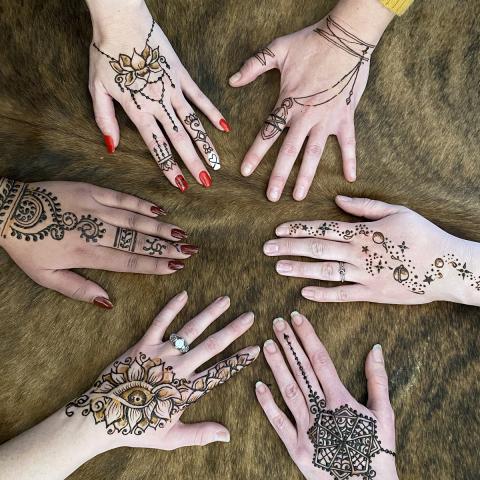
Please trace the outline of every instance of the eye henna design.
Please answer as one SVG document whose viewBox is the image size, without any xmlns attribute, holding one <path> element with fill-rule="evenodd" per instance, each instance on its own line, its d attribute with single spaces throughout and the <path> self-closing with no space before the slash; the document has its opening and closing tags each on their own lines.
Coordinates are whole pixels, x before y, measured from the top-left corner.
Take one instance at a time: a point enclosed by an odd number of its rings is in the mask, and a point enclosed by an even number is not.
<svg viewBox="0 0 480 480">
<path fill-rule="evenodd" d="M 267 57 L 275 58 L 275 54 L 267 47 L 265 47 L 256 52 L 254 56 L 261 64 L 262 66 L 266 66 L 267 60 L 266 56 Z"/>
<path fill-rule="evenodd" d="M 173 156 L 169 146 L 166 142 L 160 143 L 157 136 L 153 133 L 152 136 L 156 146 L 153 148 L 155 160 L 160 169 L 165 172 L 173 169 L 177 164 L 173 159 Z"/>
<path fill-rule="evenodd" d="M 67 417 L 72 417 L 77 409 L 81 409 L 82 416 L 92 415 L 96 424 L 103 424 L 108 434 L 116 433 L 141 435 L 149 428 L 153 429 L 162 428 L 178 413 L 190 406 L 214 388 L 228 381 L 231 377 L 255 360 L 247 354 L 236 354 L 212 367 L 203 375 L 191 380 L 177 377 L 173 369 L 159 358 L 150 358 L 141 352 L 133 358 L 128 357 L 121 361 L 116 361 L 108 373 L 101 376 L 90 391 L 64 406 Z"/>
<path fill-rule="evenodd" d="M 137 232 L 133 230 L 120 227 L 117 227 L 113 247 L 118 249 L 127 251 L 131 252 L 135 252 L 137 235 Z"/>
<path fill-rule="evenodd" d="M 167 249 L 167 243 L 157 238 L 148 238 L 147 237 L 146 242 L 147 245 L 143 247 L 143 251 L 147 252 L 150 255 L 157 255 L 161 256 L 163 252 L 163 251 Z"/>
<path fill-rule="evenodd" d="M 288 335 L 284 334 L 285 339 L 304 380 L 309 392 L 310 411 L 315 417 L 312 425 L 307 432 L 314 449 L 314 453 L 312 462 L 314 466 L 327 472 L 337 480 L 345 480 L 355 476 L 361 477 L 365 480 L 371 479 L 377 475 L 371 464 L 372 458 L 382 452 L 396 457 L 396 453 L 381 446 L 381 441 L 378 437 L 376 421 L 373 417 L 361 414 L 347 404 L 333 410 L 327 409 L 325 400 L 314 391 L 309 381 L 306 373 L 295 351 Z"/>
<path fill-rule="evenodd" d="M 175 123 L 170 113 L 166 107 L 164 101 L 165 94 L 167 86 L 175 89 L 175 85 L 168 71 L 170 67 L 164 55 L 160 55 L 159 46 L 153 47 L 148 45 L 155 26 L 155 21 L 152 19 L 152 25 L 145 42 L 145 46 L 140 55 L 134 48 L 132 56 L 123 53 L 119 53 L 118 60 L 102 50 L 94 43 L 92 45 L 99 53 L 109 59 L 111 68 L 116 72 L 115 81 L 123 94 L 127 90 L 132 100 L 138 109 L 142 109 L 136 98 L 137 94 L 151 102 L 159 104 L 171 122 L 174 131 L 178 131 L 178 127 Z M 149 96 L 149 87 L 153 85 L 160 85 L 160 94 L 156 99 Z"/>
<path fill-rule="evenodd" d="M 208 136 L 201 126 L 200 121 L 198 117 L 195 113 L 191 113 L 185 117 L 184 122 L 192 131 L 195 135 L 193 139 L 196 143 L 201 145 L 203 151 L 207 156 L 207 160 L 209 164 L 213 170 L 218 170 L 221 168 L 220 161 L 211 144 Z"/>
<path fill-rule="evenodd" d="M 369 62 L 369 58 L 375 46 L 364 41 L 349 32 L 328 16 L 325 27 L 315 28 L 313 31 L 334 46 L 359 60 L 352 69 L 344 74 L 337 82 L 328 88 L 319 91 L 315 93 L 304 96 L 292 97 L 285 98 L 279 107 L 274 110 L 267 118 L 261 133 L 262 138 L 265 140 L 273 138 L 285 128 L 288 116 L 288 111 L 295 105 L 306 107 L 315 107 L 323 105 L 331 101 L 340 95 L 350 86 L 349 92 L 345 102 L 349 106 L 353 95 L 356 82 L 361 68 L 365 63 Z M 257 59 L 263 64 L 261 58 L 265 61 L 265 56 Z"/>
</svg>

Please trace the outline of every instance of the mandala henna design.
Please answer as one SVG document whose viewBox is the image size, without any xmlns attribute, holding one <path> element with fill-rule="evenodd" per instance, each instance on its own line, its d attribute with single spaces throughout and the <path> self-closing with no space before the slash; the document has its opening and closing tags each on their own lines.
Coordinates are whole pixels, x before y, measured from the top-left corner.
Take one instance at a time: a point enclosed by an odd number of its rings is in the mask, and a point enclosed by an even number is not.
<svg viewBox="0 0 480 480">
<path fill-rule="evenodd" d="M 176 88 L 168 71 L 170 67 L 164 56 L 160 55 L 158 46 L 154 48 L 148 45 L 156 22 L 152 19 L 152 25 L 145 42 L 145 46 L 140 55 L 134 48 L 132 56 L 121 53 L 119 55 L 118 60 L 103 51 L 93 42 L 93 47 L 100 53 L 110 60 L 110 65 L 116 73 L 115 80 L 122 93 L 128 91 L 132 100 L 138 109 L 142 109 L 136 98 L 137 94 L 150 101 L 159 104 L 171 122 L 174 131 L 178 131 L 178 127 L 175 123 L 170 113 L 165 105 L 164 100 L 167 82 L 171 88 Z M 159 98 L 151 98 L 148 93 L 148 87 L 156 84 L 160 85 L 161 91 Z"/>
<path fill-rule="evenodd" d="M 160 169 L 165 172 L 173 169 L 177 164 L 173 159 L 173 156 L 169 146 L 166 142 L 160 143 L 157 136 L 153 134 L 153 138 L 156 145 L 153 150 L 154 152 L 155 160 Z"/>
<path fill-rule="evenodd" d="M 192 114 L 187 115 L 184 121 L 185 124 L 192 130 L 195 135 L 193 139 L 196 143 L 201 144 L 202 148 L 204 152 L 207 156 L 207 160 L 210 166 L 215 170 L 219 170 L 221 166 L 220 165 L 220 161 L 211 144 L 208 136 L 204 130 L 203 132 L 198 116 L 194 113 L 190 113 Z"/>
<path fill-rule="evenodd" d="M 73 416 L 76 408 L 81 409 L 83 417 L 92 414 L 95 424 L 103 423 L 109 434 L 120 432 L 125 435 L 132 434 L 139 435 L 145 432 L 147 428 L 157 429 L 157 427 L 163 428 L 172 417 L 191 405 L 217 386 L 223 384 L 239 371 L 255 360 L 247 354 L 238 354 L 218 363 L 207 371 L 207 373 L 192 380 L 177 377 L 172 367 L 167 365 L 159 358 L 152 359 L 140 352 L 135 358 L 128 357 L 121 361 L 114 362 L 110 372 L 101 376 L 90 391 L 67 404 L 64 411 L 68 417 Z"/>
<path fill-rule="evenodd" d="M 267 60 L 266 56 L 273 58 L 275 57 L 275 54 L 267 47 L 264 48 L 255 53 L 254 57 L 262 64 L 260 65 L 266 66 Z"/>
<path fill-rule="evenodd" d="M 137 235 L 137 232 L 133 230 L 120 227 L 117 227 L 116 234 L 113 246 L 118 249 L 127 251 L 131 252 L 135 252 Z"/>
<path fill-rule="evenodd" d="M 372 458 L 381 452 L 386 453 L 395 457 L 396 453 L 381 446 L 381 441 L 378 437 L 376 421 L 373 417 L 359 413 L 348 405 L 344 405 L 334 410 L 327 409 L 325 400 L 316 393 L 310 383 L 306 373 L 295 351 L 288 335 L 284 334 L 284 338 L 288 345 L 309 391 L 310 412 L 315 416 L 313 424 L 307 432 L 309 438 L 314 448 L 314 453 L 312 462 L 314 466 L 327 472 L 337 480 L 345 480 L 355 476 L 361 477 L 365 480 L 371 479 L 377 475 L 371 464 Z"/>
<path fill-rule="evenodd" d="M 153 237 L 152 238 L 148 238 L 146 239 L 146 243 L 147 245 L 143 247 L 143 251 L 147 252 L 149 255 L 153 255 L 157 254 L 160 256 L 162 255 L 163 251 L 167 249 L 168 244 L 165 242 L 157 238 Z"/>
</svg>

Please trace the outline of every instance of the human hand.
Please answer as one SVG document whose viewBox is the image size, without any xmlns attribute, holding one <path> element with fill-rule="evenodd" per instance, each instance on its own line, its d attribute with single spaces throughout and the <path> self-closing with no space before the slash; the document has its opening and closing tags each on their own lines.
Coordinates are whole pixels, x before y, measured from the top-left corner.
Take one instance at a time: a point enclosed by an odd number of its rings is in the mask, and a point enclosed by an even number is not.
<svg viewBox="0 0 480 480">
<path fill-rule="evenodd" d="M 86 0 L 91 12 L 93 25 L 93 40 L 90 50 L 90 72 L 89 87 L 93 102 L 96 121 L 105 138 L 108 150 L 112 153 L 119 144 L 120 133 L 114 110 L 113 99 L 119 103 L 137 128 L 159 167 L 171 183 L 183 192 L 188 188 L 188 184 L 172 154 L 166 135 L 194 178 L 207 189 L 213 182 L 197 151 L 214 171 L 220 168 L 220 159 L 200 120 L 185 97 L 195 104 L 218 129 L 227 132 L 231 129 L 218 110 L 201 91 L 182 64 L 164 33 L 154 21 L 143 0 Z"/>
<path fill-rule="evenodd" d="M 281 259 L 275 267 L 281 275 L 337 282 L 353 283 L 330 288 L 311 286 L 303 288 L 302 294 L 305 298 L 320 302 L 366 301 L 380 303 L 407 304 L 418 304 L 441 300 L 480 306 L 480 245 L 452 236 L 418 214 L 402 206 L 392 205 L 373 200 L 338 196 L 336 202 L 340 208 L 353 215 L 373 220 L 372 222 L 350 223 L 325 220 L 288 222 L 277 227 L 276 232 L 280 238 L 266 242 L 264 249 L 265 254 L 271 256 L 299 256 L 313 258 L 321 262 L 301 262 Z"/>
<path fill-rule="evenodd" d="M 230 85 L 236 87 L 245 86 L 270 69 L 279 69 L 281 77 L 280 94 L 276 105 L 245 156 L 240 170 L 244 176 L 249 176 L 256 168 L 285 127 L 289 128 L 272 172 L 267 190 L 268 199 L 275 202 L 279 200 L 294 163 L 308 137 L 302 162 L 293 194 L 294 200 L 303 200 L 309 191 L 328 136 L 336 134 L 342 150 L 344 176 L 349 181 L 356 180 L 356 169 L 354 113 L 367 83 L 370 57 L 380 37 L 393 15 L 376 0 L 341 0 L 329 15 L 317 23 L 295 33 L 278 38 L 247 60 L 240 70 L 230 78 Z"/>
<path fill-rule="evenodd" d="M 263 382 L 256 382 L 256 392 L 257 398 L 268 419 L 284 444 L 293 460 L 306 478 L 310 480 L 334 479 L 347 480 L 359 477 L 392 480 L 398 479 L 395 463 L 395 429 L 394 414 L 389 400 L 388 383 L 381 346 L 377 345 L 368 353 L 365 366 L 368 394 L 367 408 L 357 402 L 347 390 L 339 378 L 332 361 L 309 321 L 297 312 L 292 312 L 293 330 L 285 320 L 279 318 L 274 321 L 275 334 L 287 360 L 289 368 L 275 341 L 267 340 L 264 346 L 264 354 L 274 376 L 284 400 L 294 419 L 294 424 L 277 405 L 268 387 Z"/>
<path fill-rule="evenodd" d="M 68 182 L 43 182 L 27 184 L 0 177 L 0 244 L 23 271 L 38 284 L 57 291 L 73 299 L 94 303 L 102 308 L 113 308 L 108 295 L 101 287 L 71 271 L 72 268 L 90 268 L 114 271 L 162 275 L 173 273 L 185 267 L 183 260 L 198 252 L 197 246 L 177 242 L 186 238 L 187 234 L 177 226 L 159 222 L 155 217 L 166 214 L 162 208 L 133 196 L 84 183 Z"/>
</svg>

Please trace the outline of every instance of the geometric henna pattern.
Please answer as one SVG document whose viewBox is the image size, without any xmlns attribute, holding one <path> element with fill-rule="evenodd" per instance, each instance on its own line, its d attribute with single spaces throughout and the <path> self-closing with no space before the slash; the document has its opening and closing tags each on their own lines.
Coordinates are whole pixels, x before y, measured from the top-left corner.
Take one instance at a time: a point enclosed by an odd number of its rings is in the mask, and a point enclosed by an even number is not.
<svg viewBox="0 0 480 480">
<path fill-rule="evenodd" d="M 255 53 L 254 57 L 264 66 L 266 66 L 267 61 L 266 56 L 273 58 L 275 57 L 275 54 L 268 48 L 266 47 L 262 49 Z"/>
<path fill-rule="evenodd" d="M 135 251 L 136 244 L 137 232 L 133 230 L 120 227 L 117 227 L 116 234 L 113 247 L 121 250 L 125 250 L 131 252 Z"/>
<path fill-rule="evenodd" d="M 150 101 L 159 104 L 171 122 L 173 130 L 178 131 L 178 128 L 166 107 L 164 101 L 167 80 L 172 88 L 176 88 L 167 70 L 170 69 L 165 57 L 160 55 L 158 45 L 155 49 L 148 44 L 156 22 L 152 19 L 152 25 L 147 37 L 144 48 L 140 54 L 134 48 L 132 56 L 120 53 L 118 59 L 116 59 L 103 51 L 93 42 L 93 46 L 96 50 L 110 60 L 110 65 L 116 73 L 115 80 L 122 93 L 128 91 L 132 100 L 138 109 L 142 109 L 136 98 L 137 94 Z M 149 96 L 149 91 L 148 87 L 156 84 L 160 85 L 161 90 L 159 98 L 153 98 Z"/>
<path fill-rule="evenodd" d="M 314 448 L 313 465 L 327 472 L 337 480 L 346 480 L 351 477 L 358 476 L 366 480 L 372 479 L 376 474 L 371 465 L 371 459 L 377 454 L 381 452 L 396 456 L 395 452 L 383 448 L 377 433 L 376 420 L 370 416 L 359 413 L 346 404 L 334 410 L 326 409 L 326 402 L 313 390 L 305 371 L 295 351 L 288 335 L 283 335 L 294 357 L 298 367 L 309 391 L 310 412 L 315 416 L 313 424 L 309 429 L 307 433 Z"/>
<path fill-rule="evenodd" d="M 158 140 L 158 137 L 153 133 L 153 138 L 156 145 L 153 149 L 156 162 L 159 167 L 162 171 L 168 171 L 173 169 L 177 164 L 173 159 L 173 157 L 169 145 L 164 141 L 162 145 Z"/>
<path fill-rule="evenodd" d="M 73 416 L 77 408 L 81 409 L 83 417 L 92 414 L 95 424 L 103 423 L 109 435 L 120 431 L 123 435 L 133 434 L 140 435 L 148 428 L 164 427 L 173 416 L 187 408 L 214 388 L 224 383 L 255 360 L 247 354 L 237 354 L 216 364 L 203 375 L 191 380 L 177 377 L 171 366 L 167 366 L 160 358 L 149 359 L 144 353 L 140 353 L 134 358 L 128 357 L 121 361 L 116 361 L 109 372 L 96 381 L 91 390 L 66 405 L 65 412 L 68 417 Z"/>
<path fill-rule="evenodd" d="M 329 87 L 309 95 L 296 97 L 288 97 L 283 100 L 279 108 L 277 108 L 268 116 L 261 133 L 261 135 L 264 140 L 272 138 L 278 134 L 285 128 L 288 116 L 288 112 L 295 104 L 300 106 L 315 107 L 328 103 L 341 94 L 350 86 L 350 90 L 346 99 L 346 105 L 350 104 L 354 92 L 354 88 L 362 65 L 367 62 L 375 46 L 365 42 L 348 31 L 337 23 L 329 16 L 326 18 L 326 26 L 323 28 L 315 28 L 313 31 L 336 47 L 358 59 L 358 61 L 353 68 L 342 76 L 336 83 Z M 262 60 L 265 60 L 265 54 L 257 59 L 263 64 Z"/>
<path fill-rule="evenodd" d="M 167 249 L 168 245 L 169 244 L 165 241 L 159 240 L 161 239 L 154 237 L 150 237 L 152 238 L 146 238 L 146 243 L 147 245 L 143 247 L 143 251 L 147 252 L 148 254 L 153 256 L 154 254 L 162 255 L 163 251 Z"/>
<path fill-rule="evenodd" d="M 207 160 L 210 166 L 215 170 L 220 170 L 220 161 L 213 148 L 211 144 L 208 136 L 205 131 L 203 131 L 198 117 L 195 113 L 191 113 L 184 118 L 184 123 L 190 128 L 195 135 L 193 139 L 195 142 L 201 144 L 204 152 L 207 156 Z"/>
</svg>

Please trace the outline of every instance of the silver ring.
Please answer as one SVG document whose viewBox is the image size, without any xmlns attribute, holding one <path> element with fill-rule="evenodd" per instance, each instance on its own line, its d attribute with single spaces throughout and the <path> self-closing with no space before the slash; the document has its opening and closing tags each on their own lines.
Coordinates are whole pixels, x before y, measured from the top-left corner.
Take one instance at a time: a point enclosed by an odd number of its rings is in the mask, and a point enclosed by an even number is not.
<svg viewBox="0 0 480 480">
<path fill-rule="evenodd" d="M 340 282 L 343 283 L 345 282 L 345 272 L 346 274 L 345 267 L 345 263 L 343 262 L 339 262 L 339 268 Z"/>
<path fill-rule="evenodd" d="M 187 341 L 182 337 L 174 333 L 172 333 L 169 338 L 169 340 L 173 347 L 182 353 L 186 353 L 188 352 L 190 347 Z"/>
</svg>

